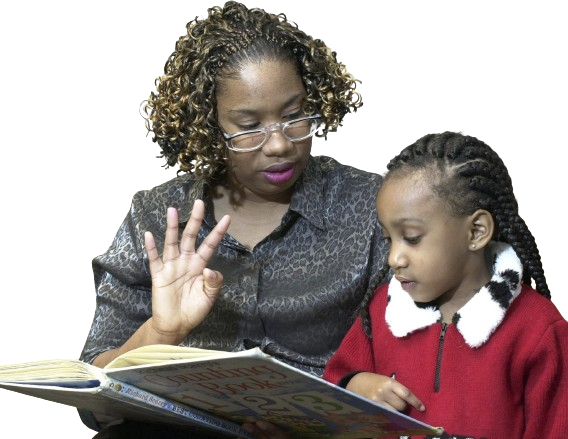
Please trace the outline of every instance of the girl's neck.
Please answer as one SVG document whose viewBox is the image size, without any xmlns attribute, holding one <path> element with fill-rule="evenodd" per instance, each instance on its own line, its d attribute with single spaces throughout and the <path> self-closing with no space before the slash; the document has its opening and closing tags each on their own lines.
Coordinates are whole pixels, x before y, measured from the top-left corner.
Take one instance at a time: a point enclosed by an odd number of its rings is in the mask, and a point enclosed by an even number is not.
<svg viewBox="0 0 568 439">
<path fill-rule="evenodd" d="M 442 316 L 442 323 L 451 323 L 455 314 L 478 293 L 480 289 L 490 281 L 492 274 L 487 264 L 483 260 L 475 269 L 471 269 L 468 278 L 462 281 L 459 287 L 452 291 L 447 292 L 438 298 L 437 304 Z"/>
<path fill-rule="evenodd" d="M 471 289 L 468 293 L 455 294 L 450 300 L 444 301 L 438 300 L 438 307 L 441 313 L 443 323 L 452 323 L 453 318 L 456 313 L 479 291 L 481 287 L 476 289 Z"/>
</svg>

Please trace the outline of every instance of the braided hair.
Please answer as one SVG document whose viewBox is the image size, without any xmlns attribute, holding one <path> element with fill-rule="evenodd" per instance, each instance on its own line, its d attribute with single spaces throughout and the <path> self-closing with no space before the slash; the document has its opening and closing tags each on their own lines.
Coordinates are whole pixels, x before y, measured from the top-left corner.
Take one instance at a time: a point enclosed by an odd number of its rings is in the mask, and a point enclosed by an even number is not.
<svg viewBox="0 0 568 439">
<path fill-rule="evenodd" d="M 249 9 L 241 3 L 229 1 L 222 7 L 208 8 L 208 16 L 204 19 L 195 18 L 186 25 L 187 34 L 180 37 L 164 68 L 164 75 L 156 80 L 156 92 L 152 92 L 143 107 L 147 132 L 153 132 L 153 139 L 161 148 L 160 158 L 165 158 L 167 168 L 179 164 L 179 172 L 192 173 L 196 179 L 206 183 L 219 180 L 226 176 L 226 150 L 217 120 L 216 102 L 216 92 L 223 85 L 222 80 L 238 75 L 240 68 L 249 63 L 264 60 L 292 62 L 300 75 L 307 93 L 302 109 L 307 114 L 319 113 L 322 117 L 322 131 L 317 137 L 327 137 L 327 133 L 336 131 L 346 114 L 362 106 L 361 95 L 355 91 L 357 80 L 345 70 L 345 66 L 336 60 L 336 54 L 319 39 L 315 39 L 303 32 L 283 14 L 275 15 L 258 8 Z"/>
<path fill-rule="evenodd" d="M 550 299 L 550 294 L 536 242 L 524 220 L 520 217 L 511 179 L 503 161 L 491 147 L 474 137 L 452 132 L 446 132 L 439 134 L 428 134 L 404 149 L 388 163 L 384 182 L 395 176 L 403 176 L 424 171 L 430 178 L 432 192 L 446 203 L 454 216 L 459 217 L 472 214 L 478 209 L 488 210 L 496 223 L 492 240 L 510 244 L 523 265 L 523 282 L 529 284 L 534 280 L 536 290 L 543 296 Z M 373 293 L 368 292 L 361 305 L 360 310 L 365 330 L 370 335 L 370 322 L 368 308 Z M 387 264 L 383 269 L 385 275 L 389 268 Z"/>
</svg>

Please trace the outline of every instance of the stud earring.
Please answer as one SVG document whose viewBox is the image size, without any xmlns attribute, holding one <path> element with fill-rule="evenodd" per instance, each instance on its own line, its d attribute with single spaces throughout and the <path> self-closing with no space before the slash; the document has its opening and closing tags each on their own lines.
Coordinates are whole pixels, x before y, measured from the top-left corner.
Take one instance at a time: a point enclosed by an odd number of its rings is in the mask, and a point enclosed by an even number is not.
<svg viewBox="0 0 568 439">
<path fill-rule="evenodd" d="M 473 249 L 476 248 L 476 244 L 475 243 L 471 243 L 470 247 Z"/>
</svg>

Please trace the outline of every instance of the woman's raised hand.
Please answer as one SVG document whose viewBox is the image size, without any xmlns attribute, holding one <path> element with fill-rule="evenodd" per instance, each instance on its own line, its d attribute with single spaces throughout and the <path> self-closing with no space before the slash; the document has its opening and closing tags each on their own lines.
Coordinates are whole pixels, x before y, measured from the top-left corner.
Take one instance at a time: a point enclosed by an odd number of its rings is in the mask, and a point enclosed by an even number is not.
<svg viewBox="0 0 568 439">
<path fill-rule="evenodd" d="M 189 332 L 199 325 L 209 313 L 221 289 L 223 277 L 220 272 L 211 270 L 206 267 L 230 224 L 230 217 L 226 215 L 218 223 L 197 249 L 195 247 L 196 238 L 204 217 L 204 201 L 196 200 L 189 220 L 184 230 L 180 241 L 178 243 L 178 211 L 174 208 L 167 208 L 167 224 L 162 258 L 160 258 L 153 235 L 149 232 L 145 232 L 145 245 L 148 256 L 152 281 L 152 311 L 151 326 L 162 343 L 179 344 Z"/>
</svg>

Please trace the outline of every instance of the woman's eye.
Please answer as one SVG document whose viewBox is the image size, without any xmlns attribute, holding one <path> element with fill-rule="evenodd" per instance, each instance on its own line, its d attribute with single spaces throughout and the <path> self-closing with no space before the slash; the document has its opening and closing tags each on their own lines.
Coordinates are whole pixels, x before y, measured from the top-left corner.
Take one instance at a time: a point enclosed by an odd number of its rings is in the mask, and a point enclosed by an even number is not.
<svg viewBox="0 0 568 439">
<path fill-rule="evenodd" d="M 250 124 L 237 124 L 238 128 L 239 126 L 239 131 L 246 131 L 258 129 L 259 123 L 252 123 Z"/>
<path fill-rule="evenodd" d="M 299 111 L 287 115 L 282 119 L 289 120 L 287 121 L 298 119 L 304 117 L 304 115 L 303 111 L 299 110 Z"/>
</svg>

